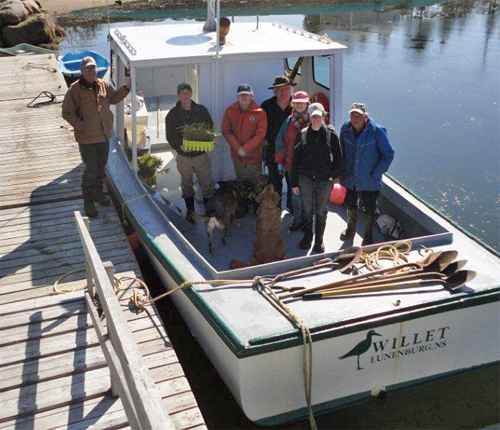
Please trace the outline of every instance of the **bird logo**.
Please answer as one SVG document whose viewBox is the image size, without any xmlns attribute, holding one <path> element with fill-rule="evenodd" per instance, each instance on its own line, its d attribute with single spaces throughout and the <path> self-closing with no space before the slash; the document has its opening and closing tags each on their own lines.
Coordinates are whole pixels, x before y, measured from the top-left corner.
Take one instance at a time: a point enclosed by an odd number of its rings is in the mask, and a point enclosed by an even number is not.
<svg viewBox="0 0 500 430">
<path fill-rule="evenodd" d="M 347 353 L 339 358 L 341 360 L 350 357 L 357 356 L 357 370 L 361 370 L 359 359 L 360 359 L 360 355 L 368 351 L 372 344 L 372 336 L 382 336 L 373 330 L 370 330 L 367 334 L 365 339 L 359 343 Z"/>
</svg>

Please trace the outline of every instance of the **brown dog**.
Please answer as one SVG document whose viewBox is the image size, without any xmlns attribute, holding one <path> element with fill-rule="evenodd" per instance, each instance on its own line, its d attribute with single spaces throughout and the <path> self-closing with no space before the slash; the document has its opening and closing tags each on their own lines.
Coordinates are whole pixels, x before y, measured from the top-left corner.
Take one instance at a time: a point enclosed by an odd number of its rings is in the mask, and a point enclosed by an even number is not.
<svg viewBox="0 0 500 430">
<path fill-rule="evenodd" d="M 253 255 L 252 260 L 253 264 L 263 264 L 285 259 L 285 248 L 281 238 L 281 211 L 277 204 L 281 197 L 274 189 L 273 185 L 269 184 L 264 189 L 256 198 L 257 203 L 259 203 L 259 207 L 257 211 L 257 240 L 253 245 Z"/>
</svg>

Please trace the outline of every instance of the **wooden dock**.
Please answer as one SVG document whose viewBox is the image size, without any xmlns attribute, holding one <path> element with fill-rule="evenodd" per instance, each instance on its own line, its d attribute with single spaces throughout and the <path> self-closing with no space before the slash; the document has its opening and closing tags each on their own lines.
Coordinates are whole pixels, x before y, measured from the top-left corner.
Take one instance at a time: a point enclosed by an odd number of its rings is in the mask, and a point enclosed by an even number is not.
<svg viewBox="0 0 500 430">
<path fill-rule="evenodd" d="M 29 109 L 26 105 L 43 91 L 49 91 L 61 102 L 67 87 L 53 55 L 0 58 L 1 83 L 0 90 L 0 406 L 0 428 L 33 429 L 64 428 L 130 428 L 121 397 L 112 396 L 110 369 L 86 304 L 83 290 L 60 295 L 50 295 L 55 281 L 64 274 L 85 267 L 86 259 L 75 221 L 74 211 L 84 211 L 81 196 L 81 175 L 83 170 L 78 149 L 70 127 L 61 117 L 61 103 L 52 103 Z M 147 372 L 154 382 L 155 390 L 173 427 L 179 429 L 205 428 L 205 424 L 193 394 L 154 305 L 141 312 L 135 312 L 129 303 L 131 281 L 125 281 L 125 291 L 118 293 L 119 306 L 136 343 Z M 98 206 L 99 217 L 90 221 L 90 235 L 101 260 L 112 263 L 117 276 L 142 276 L 114 208 Z M 85 286 L 87 282 L 85 272 L 78 272 L 65 279 L 62 287 L 70 289 Z"/>
</svg>

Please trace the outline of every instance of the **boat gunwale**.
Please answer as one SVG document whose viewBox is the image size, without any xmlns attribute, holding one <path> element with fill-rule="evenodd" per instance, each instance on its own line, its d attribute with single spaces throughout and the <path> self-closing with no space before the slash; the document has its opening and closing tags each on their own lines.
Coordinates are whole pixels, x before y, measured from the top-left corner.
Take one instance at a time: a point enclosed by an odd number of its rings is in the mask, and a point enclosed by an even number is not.
<svg viewBox="0 0 500 430">
<path fill-rule="evenodd" d="M 372 328 L 420 318 L 425 316 L 483 304 L 500 300 L 500 287 L 466 293 L 456 293 L 452 296 L 441 300 L 423 303 L 402 309 L 398 309 L 378 314 L 373 314 L 358 319 L 309 327 L 313 341 L 336 337 Z M 212 307 L 195 288 L 187 288 L 176 294 L 185 294 L 237 358 L 243 358 L 300 345 L 302 341 L 300 329 L 293 330 L 266 337 L 250 339 L 248 343 L 243 343 L 236 334 L 219 316 Z M 143 243 L 161 264 L 176 283 L 180 285 L 187 280 L 179 271 L 175 265 L 138 221 L 134 212 L 129 205 L 124 204 L 124 199 L 111 174 L 107 174 L 122 205 L 124 215 L 141 238 Z M 166 219 L 170 227 L 175 227 L 148 194 L 148 203 Z M 121 157 L 126 158 L 121 146 L 115 138 L 114 143 L 121 152 Z M 130 174 L 131 168 L 127 160 L 127 165 Z"/>
</svg>

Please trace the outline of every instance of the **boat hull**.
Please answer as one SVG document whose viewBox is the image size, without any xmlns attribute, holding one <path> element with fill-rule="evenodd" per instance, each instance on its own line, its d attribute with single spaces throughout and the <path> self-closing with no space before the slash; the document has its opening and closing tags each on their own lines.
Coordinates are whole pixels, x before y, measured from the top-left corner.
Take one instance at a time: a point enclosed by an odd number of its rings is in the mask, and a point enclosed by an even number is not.
<svg viewBox="0 0 500 430">
<path fill-rule="evenodd" d="M 492 293 L 464 307 L 431 309 L 399 316 L 398 321 L 391 324 L 391 319 L 380 319 L 366 323 L 359 327 L 339 330 L 339 334 L 313 343 L 313 367 L 312 398 L 314 413 L 323 414 L 361 400 L 472 369 L 498 361 L 500 356 L 500 341 L 498 335 L 500 320 L 498 293 Z M 303 347 L 297 346 L 242 358 L 237 358 L 198 309 L 184 292 L 177 292 L 171 297 L 184 320 L 248 418 L 263 425 L 273 425 L 307 417 L 303 377 Z M 177 284 L 161 261 L 149 249 L 145 240 L 144 244 L 166 289 L 176 288 Z M 365 339 L 369 330 L 375 330 L 381 337 L 374 337 L 367 351 L 360 355 L 360 369 L 357 365 L 357 356 L 340 358 Z"/>
<path fill-rule="evenodd" d="M 474 284 L 457 294 L 449 294 L 440 287 L 407 295 L 403 292 L 388 296 L 355 298 L 310 304 L 303 302 L 294 310 L 306 320 L 312 321 L 313 350 L 312 401 L 315 413 L 325 413 L 341 406 L 389 391 L 497 362 L 500 356 L 500 339 L 498 335 L 500 290 L 497 277 L 498 258 L 458 231 L 453 229 L 453 247 L 460 250 L 477 272 L 482 285 Z M 302 340 L 300 332 L 255 291 L 249 288 L 237 289 L 212 288 L 205 285 L 198 288 L 191 287 L 173 294 L 172 299 L 192 332 L 248 418 L 265 426 L 307 417 L 304 387 Z M 117 141 L 111 141 L 108 176 L 123 213 L 138 235 L 166 288 L 171 290 L 184 282 L 208 279 L 249 279 L 261 273 L 281 273 L 302 264 L 310 265 L 309 257 L 287 260 L 269 265 L 218 273 L 183 236 L 168 217 L 135 177 Z M 449 248 L 448 236 L 443 232 L 429 238 L 425 245 Z M 412 203 L 415 214 L 423 217 L 417 203 Z M 398 191 L 405 199 L 412 200 L 411 196 Z M 387 188 L 398 189 L 391 182 Z M 358 347 L 357 354 L 349 352 Z M 428 228 L 434 228 L 428 219 Z"/>
</svg>

